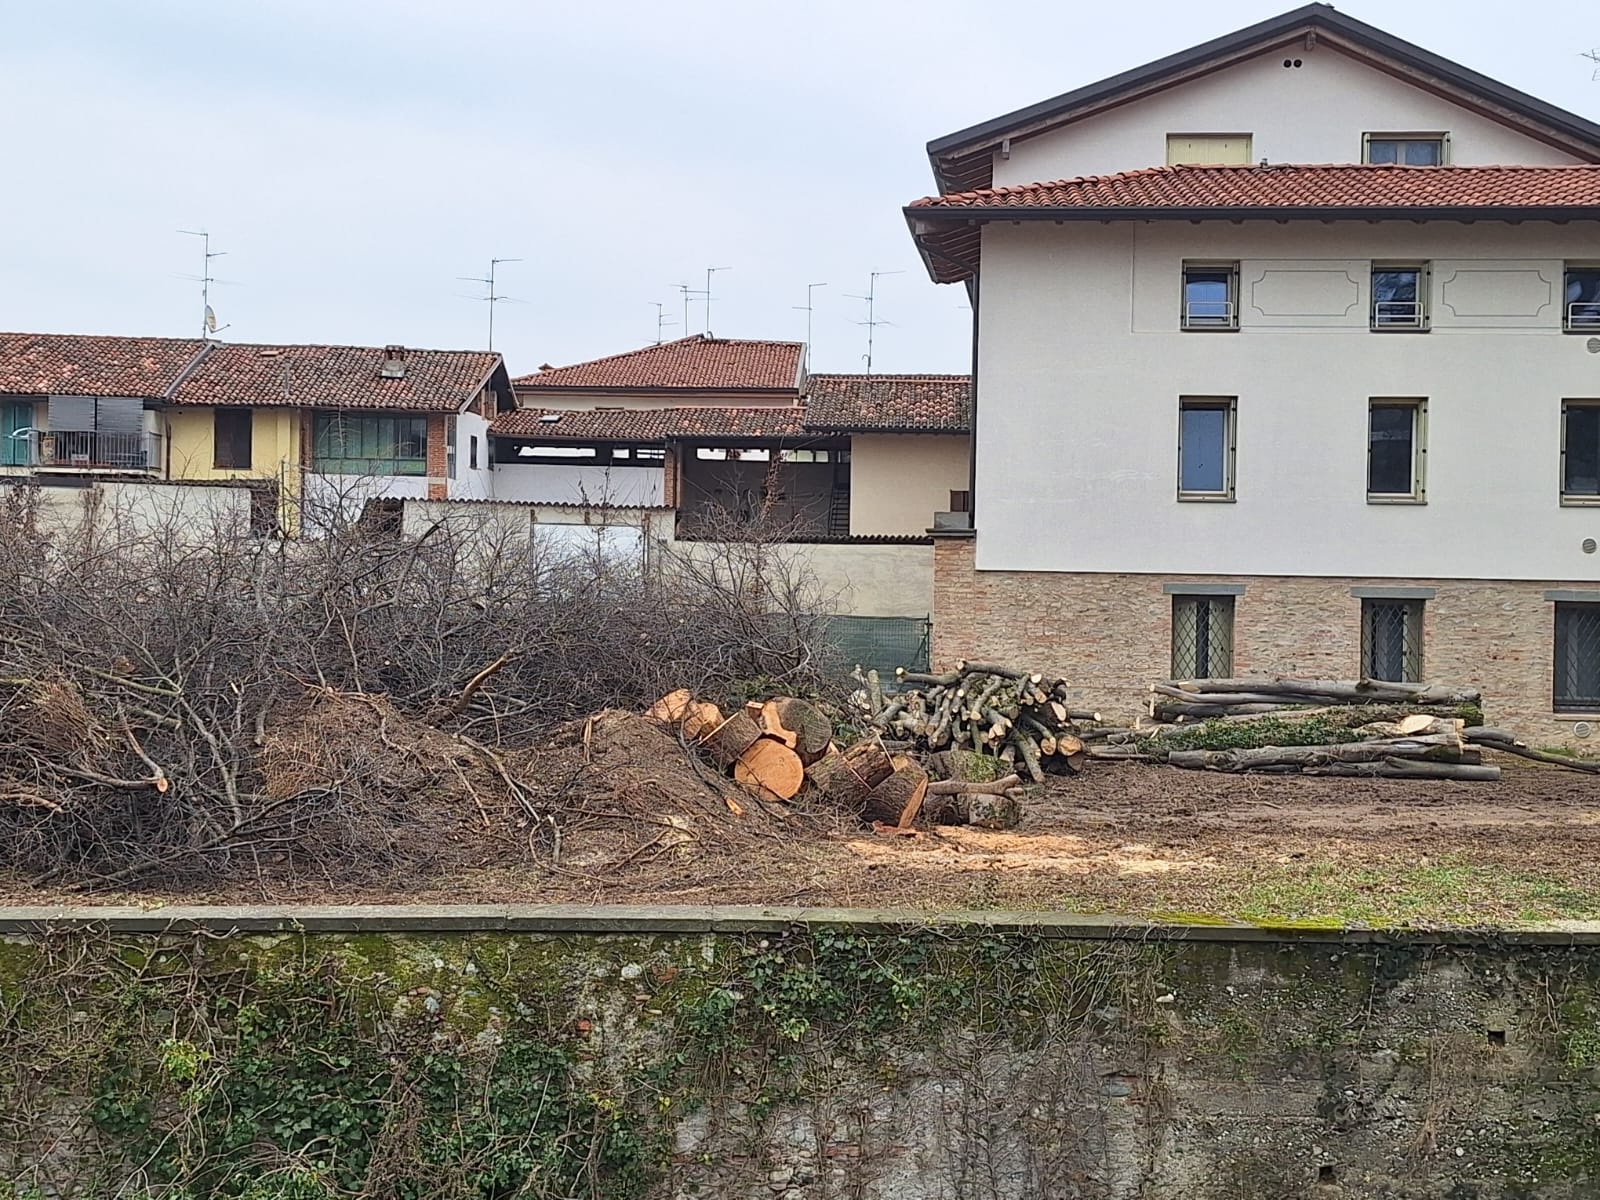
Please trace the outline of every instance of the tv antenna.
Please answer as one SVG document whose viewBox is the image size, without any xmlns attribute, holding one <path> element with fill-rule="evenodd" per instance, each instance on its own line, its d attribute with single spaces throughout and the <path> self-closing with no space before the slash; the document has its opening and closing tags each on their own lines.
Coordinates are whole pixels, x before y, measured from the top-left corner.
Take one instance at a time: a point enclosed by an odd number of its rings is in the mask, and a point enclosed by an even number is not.
<svg viewBox="0 0 1600 1200">
<path fill-rule="evenodd" d="M 213 309 L 209 302 L 209 288 L 212 283 L 225 282 L 210 276 L 210 263 L 213 258 L 224 256 L 227 252 L 212 252 L 209 248 L 209 231 L 178 230 L 180 234 L 202 238 L 203 247 L 203 268 L 200 276 L 181 276 L 183 278 L 202 283 L 202 299 L 203 307 L 201 340 L 208 340 L 211 335 L 229 327 L 225 325 L 219 326 Z"/>
<path fill-rule="evenodd" d="M 1592 73 L 1591 80 L 1600 80 L 1600 48 L 1596 48 L 1582 53 L 1582 56 L 1592 61 L 1597 64 Z"/>
<path fill-rule="evenodd" d="M 880 325 L 893 326 L 893 322 L 875 317 L 875 301 L 876 281 L 883 276 L 903 274 L 903 269 L 893 271 L 872 271 L 869 277 L 869 291 L 864 295 L 849 295 L 847 297 L 864 301 L 867 307 L 867 315 L 865 320 L 856 322 L 856 324 L 865 326 L 867 330 L 867 350 L 864 356 L 867 376 L 872 374 L 875 329 Z"/>
<path fill-rule="evenodd" d="M 486 301 L 488 305 L 488 340 L 487 349 L 493 350 L 494 310 L 496 304 L 501 301 L 518 302 L 515 298 L 496 293 L 496 276 L 498 265 L 505 263 L 512 263 L 525 261 L 519 258 L 491 258 L 487 277 L 457 277 L 462 281 L 483 283 L 487 288 L 487 294 L 479 299 Z"/>
<path fill-rule="evenodd" d="M 806 346 L 808 357 L 812 339 L 812 324 L 813 304 L 812 293 L 814 289 L 827 286 L 827 283 L 809 283 L 806 285 L 807 297 L 805 306 L 792 306 L 797 310 L 802 310 L 807 313 L 806 322 Z"/>
<path fill-rule="evenodd" d="M 730 267 L 707 267 L 706 272 L 706 286 L 703 294 L 705 303 L 705 333 L 707 337 L 711 336 L 712 277 L 715 272 L 728 271 Z"/>
<path fill-rule="evenodd" d="M 656 328 L 656 345 L 661 345 L 664 339 L 663 334 L 664 327 L 677 323 L 665 315 L 663 302 L 650 302 L 657 309 Z"/>
<path fill-rule="evenodd" d="M 686 283 L 673 284 L 680 292 L 683 305 L 683 328 L 687 331 L 689 320 L 689 311 L 691 297 L 707 296 L 707 292 L 697 289 L 692 289 Z"/>
</svg>

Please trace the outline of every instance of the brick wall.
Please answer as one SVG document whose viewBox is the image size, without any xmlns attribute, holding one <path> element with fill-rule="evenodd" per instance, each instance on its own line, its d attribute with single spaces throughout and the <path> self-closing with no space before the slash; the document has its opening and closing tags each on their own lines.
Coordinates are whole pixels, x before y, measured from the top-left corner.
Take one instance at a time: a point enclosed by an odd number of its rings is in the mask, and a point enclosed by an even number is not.
<svg viewBox="0 0 1600 1200">
<path fill-rule="evenodd" d="M 445 500 L 448 495 L 448 423 L 456 418 L 452 415 L 434 413 L 427 416 L 426 443 L 427 500 Z"/>
<path fill-rule="evenodd" d="M 933 664 L 937 670 L 961 658 L 1009 660 L 1068 679 L 1080 701 L 1114 719 L 1141 714 L 1150 683 L 1170 676 L 1172 599 L 1163 586 L 1182 582 L 1244 585 L 1234 604 L 1234 674 L 1356 678 L 1360 671 L 1360 600 L 1351 595 L 1351 587 L 1419 586 L 1437 589 L 1424 606 L 1424 674 L 1430 682 L 1481 688 L 1487 720 L 1513 728 L 1532 744 L 1568 741 L 1577 716 L 1552 713 L 1553 606 L 1544 593 L 1553 588 L 1593 589 L 1595 584 L 1521 581 L 1165 575 L 975 571 L 973 539 L 938 539 L 935 546 Z"/>
</svg>

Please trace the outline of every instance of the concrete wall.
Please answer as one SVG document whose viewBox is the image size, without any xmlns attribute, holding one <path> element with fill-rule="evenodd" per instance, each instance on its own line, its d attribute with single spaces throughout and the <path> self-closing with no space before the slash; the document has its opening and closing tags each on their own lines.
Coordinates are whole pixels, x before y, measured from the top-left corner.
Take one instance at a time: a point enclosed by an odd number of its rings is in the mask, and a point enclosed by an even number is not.
<svg viewBox="0 0 1600 1200">
<path fill-rule="evenodd" d="M 1600 537 L 1600 507 L 1562 507 L 1559 494 L 1562 398 L 1600 396 L 1600 376 L 1583 337 L 1561 333 L 1562 259 L 1594 256 L 1595 233 L 1579 225 L 1344 224 L 1312 227 L 1181 223 L 994 227 L 985 232 L 977 467 L 978 567 L 985 570 L 1126 572 L 1171 571 L 1225 574 L 1600 581 L 1600 558 L 1580 549 L 1585 538 Z M 1375 505 L 1366 501 L 1367 408 L 1371 397 L 1427 397 L 1427 504 Z M 1236 501 L 1232 504 L 1177 501 L 1178 400 L 1185 395 L 1238 397 Z M 1371 259 L 1431 260 L 1433 329 L 1425 333 L 1373 333 L 1365 325 Z M 1179 332 L 1181 264 L 1186 259 L 1240 260 L 1245 303 L 1238 332 Z"/>
<path fill-rule="evenodd" d="M 248 489 L 220 486 L 193 486 L 155 481 L 147 482 L 99 481 L 86 486 L 39 486 L 39 526 L 65 549 L 90 529 L 104 535 L 136 537 L 172 533 L 202 543 L 223 532 L 231 536 L 249 532 L 251 493 Z"/>
<path fill-rule="evenodd" d="M 551 503 L 580 503 L 585 497 L 592 503 L 604 500 L 614 504 L 655 506 L 664 503 L 664 469 L 659 465 L 646 467 L 537 464 L 497 464 L 492 475 L 493 496 L 497 499 Z"/>
<path fill-rule="evenodd" d="M 951 490 L 966 491 L 970 485 L 970 439 L 964 435 L 855 435 L 851 439 L 850 485 L 851 489 L 850 532 L 854 535 L 921 535 L 933 524 L 933 513 L 948 510 Z"/>
<path fill-rule="evenodd" d="M 995 155 L 994 180 L 997 187 L 1124 171 L 1165 164 L 1167 133 L 1251 133 L 1251 160 L 1291 163 L 1361 162 L 1363 133 L 1449 133 L 1449 161 L 1461 164 L 1529 163 L 1554 164 L 1574 162 L 1571 156 L 1348 57 L 1326 44 L 1310 51 L 1301 46 L 1269 53 L 1047 134 L 1012 142 L 1009 160 Z M 1083 83 L 1085 79 L 1061 79 L 1058 86 L 1040 85 L 1040 96 Z M 1302 61 L 1299 68 L 1284 68 L 1285 57 Z"/>
<path fill-rule="evenodd" d="M 489 498 L 495 494 L 492 454 L 488 433 L 490 421 L 473 411 L 467 411 L 454 416 L 456 442 L 455 471 L 448 484 L 448 498 L 475 499 Z M 472 440 L 477 440 L 478 468 L 471 467 Z"/>
<path fill-rule="evenodd" d="M 14 1089 L 0 1147 L 0 1169 L 22 1195 L 131 1190 L 149 1177 L 139 1141 L 89 1132 L 128 1105 L 156 1130 L 119 1118 L 152 1146 L 163 1129 L 183 1130 L 181 1150 L 159 1147 L 185 1183 L 200 1183 L 229 1136 L 254 1148 L 227 1163 L 236 1180 L 327 1187 L 300 1162 L 373 1163 L 349 1190 L 379 1195 L 388 1180 L 487 1179 L 563 1179 L 602 1148 L 635 1167 L 630 1181 L 583 1173 L 568 1195 L 856 1200 L 1590 1200 L 1599 1168 L 1595 933 L 1441 935 L 1135 924 L 1090 918 L 744 909 L 382 909 L 360 910 L 84 911 L 33 909 L 8 922 L 0 956 L 13 1004 L 6 1053 L 31 1086 Z M 243 1071 L 300 1085 L 278 1104 L 228 1105 Z M 604 1117 L 528 1147 L 548 1109 L 562 1116 L 587 1100 Z M 317 1126 L 307 1080 L 331 1090 L 362 1123 Z M 126 1004 L 128 963 L 159 965 L 139 978 L 142 1007 Z M 450 1146 L 419 1142 L 416 1125 L 465 1133 Z M 288 1109 L 314 1128 L 272 1120 Z M 331 1045 L 349 1064 L 342 1088 Z"/>
</svg>

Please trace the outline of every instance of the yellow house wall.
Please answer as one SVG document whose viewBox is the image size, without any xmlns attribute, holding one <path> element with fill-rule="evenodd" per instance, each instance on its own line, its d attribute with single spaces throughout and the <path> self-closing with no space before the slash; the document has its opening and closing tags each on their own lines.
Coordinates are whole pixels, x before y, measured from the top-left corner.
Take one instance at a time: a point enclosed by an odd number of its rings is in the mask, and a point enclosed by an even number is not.
<svg viewBox="0 0 1600 1200">
<path fill-rule="evenodd" d="M 206 408 L 168 410 L 169 478 L 200 480 L 255 479 L 292 479 L 299 471 L 298 411 L 294 409 L 258 408 L 254 410 L 252 433 L 252 466 L 246 469 L 215 468 L 214 409 Z"/>
</svg>

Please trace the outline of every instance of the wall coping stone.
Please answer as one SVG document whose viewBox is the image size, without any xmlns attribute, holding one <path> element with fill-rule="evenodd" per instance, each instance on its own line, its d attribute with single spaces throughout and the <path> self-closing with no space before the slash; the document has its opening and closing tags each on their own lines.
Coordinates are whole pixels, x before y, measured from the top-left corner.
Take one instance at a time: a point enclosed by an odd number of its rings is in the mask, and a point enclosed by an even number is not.
<svg viewBox="0 0 1600 1200">
<path fill-rule="evenodd" d="M 781 932 L 795 926 L 846 926 L 865 931 L 898 932 L 919 929 L 1025 934 L 1071 940 L 1140 940 L 1222 942 L 1307 942 L 1386 945 L 1507 945 L 1600 946 L 1600 922 L 1561 922 L 1505 928 L 1381 929 L 1310 924 L 1153 922 L 1115 915 L 997 910 L 946 910 L 666 905 L 280 905 L 135 907 L 131 906 L 0 906 L 0 936 L 99 931 L 106 934 L 237 933 L 507 933 L 621 935 Z"/>
</svg>

